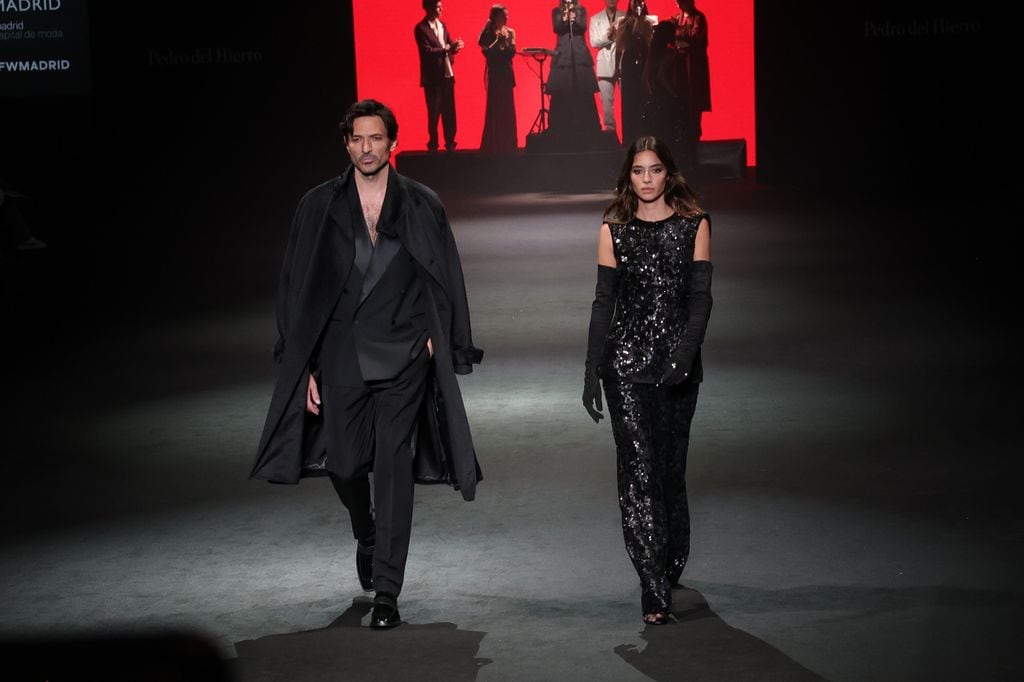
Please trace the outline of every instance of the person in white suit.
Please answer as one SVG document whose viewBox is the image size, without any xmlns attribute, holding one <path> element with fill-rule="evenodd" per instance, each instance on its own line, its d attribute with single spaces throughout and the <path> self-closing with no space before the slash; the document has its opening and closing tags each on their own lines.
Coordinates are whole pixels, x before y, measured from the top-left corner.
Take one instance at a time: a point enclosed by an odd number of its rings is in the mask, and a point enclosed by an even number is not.
<svg viewBox="0 0 1024 682">
<path fill-rule="evenodd" d="M 615 85 L 618 79 L 615 32 L 619 23 L 626 15 L 618 9 L 618 0 L 605 0 L 605 10 L 594 13 L 589 23 L 590 45 L 597 50 L 596 71 L 603 112 L 603 126 L 605 131 L 615 132 L 614 99 Z"/>
</svg>

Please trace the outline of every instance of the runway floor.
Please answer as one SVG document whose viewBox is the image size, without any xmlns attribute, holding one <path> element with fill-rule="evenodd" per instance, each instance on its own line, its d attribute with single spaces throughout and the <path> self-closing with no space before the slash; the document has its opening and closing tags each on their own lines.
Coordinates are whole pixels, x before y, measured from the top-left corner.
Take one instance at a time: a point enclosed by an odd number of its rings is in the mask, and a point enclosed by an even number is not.
<svg viewBox="0 0 1024 682">
<path fill-rule="evenodd" d="M 471 504 L 446 487 L 419 487 L 400 629 L 378 633 L 364 627 L 370 604 L 358 587 L 346 515 L 324 479 L 278 487 L 246 480 L 272 387 L 273 285 L 284 241 L 279 226 L 248 225 L 246 234 L 205 235 L 205 257 L 157 267 L 161 282 L 122 313 L 109 300 L 92 316 L 61 274 L 74 255 L 54 250 L 8 268 L 4 441 L 4 538 L 0 553 L 0 631 L 10 652 L 28 640 L 193 631 L 210 640 L 237 680 L 588 680 L 1010 680 L 1024 677 L 1017 618 L 1024 601 L 1018 484 L 1020 347 L 1010 325 L 1019 300 L 999 245 L 979 237 L 978 208 L 893 201 L 882 205 L 763 187 L 747 178 L 700 188 L 713 219 L 714 309 L 705 345 L 705 376 L 693 429 L 688 476 L 693 524 L 693 553 L 676 598 L 677 623 L 659 629 L 642 626 L 638 582 L 625 554 L 618 520 L 613 442 L 607 420 L 595 426 L 581 407 L 580 392 L 602 195 L 445 196 L 463 259 L 477 344 L 486 350 L 483 364 L 461 382 L 484 478 Z"/>
</svg>

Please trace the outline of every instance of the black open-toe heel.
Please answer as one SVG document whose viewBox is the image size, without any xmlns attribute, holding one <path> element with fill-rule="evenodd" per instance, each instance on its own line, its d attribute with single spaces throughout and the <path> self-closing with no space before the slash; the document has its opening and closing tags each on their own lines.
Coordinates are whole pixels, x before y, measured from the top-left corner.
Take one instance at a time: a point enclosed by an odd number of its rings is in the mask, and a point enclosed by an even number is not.
<svg viewBox="0 0 1024 682">
<path fill-rule="evenodd" d="M 671 608 L 671 599 L 670 590 L 664 589 L 661 595 L 657 594 L 652 590 L 643 589 L 641 595 L 641 607 L 642 619 L 645 624 L 659 625 L 663 625 L 669 622 L 669 616 Z"/>
<path fill-rule="evenodd" d="M 669 622 L 668 615 L 664 612 L 656 612 L 652 613 L 644 614 L 643 620 L 645 624 L 654 625 L 664 625 Z"/>
</svg>

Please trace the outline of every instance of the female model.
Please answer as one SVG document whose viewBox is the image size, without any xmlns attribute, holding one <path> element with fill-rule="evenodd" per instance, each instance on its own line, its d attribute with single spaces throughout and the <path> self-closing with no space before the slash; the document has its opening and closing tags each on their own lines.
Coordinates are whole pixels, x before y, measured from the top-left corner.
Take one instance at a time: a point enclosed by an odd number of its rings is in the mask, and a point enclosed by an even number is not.
<svg viewBox="0 0 1024 682">
<path fill-rule="evenodd" d="M 685 477 L 689 431 L 702 374 L 700 350 L 711 310 L 710 220 L 679 173 L 667 144 L 653 137 L 641 137 L 629 148 L 617 185 L 615 198 L 604 214 L 606 222 L 600 228 L 597 283 L 590 324 L 583 396 L 587 411 L 596 422 L 603 418 L 600 389 L 603 380 L 617 451 L 618 490 L 626 550 L 641 580 L 643 621 L 652 624 L 668 623 L 671 607 L 671 588 L 677 585 L 688 558 L 690 529 Z"/>
</svg>

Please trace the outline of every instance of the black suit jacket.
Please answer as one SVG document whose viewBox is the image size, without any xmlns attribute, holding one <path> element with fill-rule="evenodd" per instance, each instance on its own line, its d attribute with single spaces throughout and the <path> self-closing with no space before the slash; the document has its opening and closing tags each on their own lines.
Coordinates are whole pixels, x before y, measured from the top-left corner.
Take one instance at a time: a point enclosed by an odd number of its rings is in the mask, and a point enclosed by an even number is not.
<svg viewBox="0 0 1024 682">
<path fill-rule="evenodd" d="M 296 483 L 304 476 L 323 474 L 326 455 L 318 421 L 305 411 L 306 385 L 317 345 L 353 266 L 355 255 L 352 209 L 347 188 L 353 182 L 351 166 L 342 176 L 311 189 L 300 202 L 294 218 L 280 280 L 277 306 L 279 338 L 273 352 L 280 368 L 254 465 L 249 477 L 281 483 Z M 398 239 L 414 260 L 423 284 L 427 322 L 434 349 L 434 379 L 444 413 L 439 415 L 446 433 L 455 483 L 465 500 L 473 500 L 480 473 L 456 374 L 468 374 L 483 355 L 472 343 L 467 296 L 459 256 L 443 205 L 432 190 L 391 170 L 381 222 L 392 227 Z"/>
<path fill-rule="evenodd" d="M 445 61 L 446 51 L 425 17 L 414 27 L 414 34 L 419 53 L 420 69 L 420 86 L 440 85 L 445 79 Z M 441 22 L 445 43 L 450 45 L 452 41 L 446 25 Z M 451 52 L 448 56 L 454 67 L 455 54 Z"/>
</svg>

